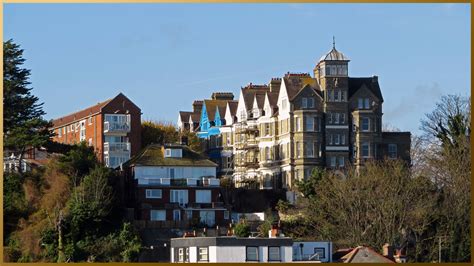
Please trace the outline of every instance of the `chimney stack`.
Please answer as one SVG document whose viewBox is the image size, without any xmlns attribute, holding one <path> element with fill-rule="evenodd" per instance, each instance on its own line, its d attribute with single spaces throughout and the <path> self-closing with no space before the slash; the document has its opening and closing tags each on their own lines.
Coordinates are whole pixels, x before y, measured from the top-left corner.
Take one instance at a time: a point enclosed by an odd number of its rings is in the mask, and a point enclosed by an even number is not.
<svg viewBox="0 0 474 266">
<path fill-rule="evenodd" d="M 383 245 L 383 256 L 384 256 L 392 260 L 393 260 L 394 256 L 394 250 L 395 252 L 394 246 L 391 245 L 387 243 Z"/>
<path fill-rule="evenodd" d="M 273 224 L 271 230 L 269 230 L 269 238 L 275 238 L 279 236 L 280 234 L 280 230 L 278 225 L 277 224 Z"/>
<path fill-rule="evenodd" d="M 192 105 L 193 107 L 193 113 L 201 112 L 203 104 L 203 101 L 195 100 Z"/>
</svg>

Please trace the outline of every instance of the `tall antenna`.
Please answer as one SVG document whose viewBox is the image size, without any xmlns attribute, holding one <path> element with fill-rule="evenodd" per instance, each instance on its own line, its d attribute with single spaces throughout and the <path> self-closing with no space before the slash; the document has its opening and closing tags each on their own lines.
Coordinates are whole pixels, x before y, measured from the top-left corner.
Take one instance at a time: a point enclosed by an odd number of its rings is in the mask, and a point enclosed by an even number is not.
<svg viewBox="0 0 474 266">
<path fill-rule="evenodd" d="M 335 36 L 333 36 L 333 49 L 335 49 Z"/>
</svg>

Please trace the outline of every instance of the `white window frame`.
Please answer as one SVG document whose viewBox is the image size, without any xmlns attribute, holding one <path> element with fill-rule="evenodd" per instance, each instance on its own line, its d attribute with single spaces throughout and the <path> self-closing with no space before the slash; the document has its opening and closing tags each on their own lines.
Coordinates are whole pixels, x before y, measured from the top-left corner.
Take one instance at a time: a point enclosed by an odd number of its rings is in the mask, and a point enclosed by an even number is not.
<svg viewBox="0 0 474 266">
<path fill-rule="evenodd" d="M 212 201 L 212 194 L 211 190 L 204 190 L 198 189 L 200 190 L 196 190 L 195 195 L 195 202 L 198 203 L 211 203 Z"/>
<path fill-rule="evenodd" d="M 305 97 L 303 97 L 302 100 L 302 108 L 308 108 L 308 101 L 307 103 L 308 99 Z"/>
<path fill-rule="evenodd" d="M 336 156 L 331 156 L 330 159 L 330 166 L 332 167 L 336 167 Z"/>
<path fill-rule="evenodd" d="M 184 262 L 184 248 L 179 248 L 178 251 L 178 261 L 180 262 Z"/>
<path fill-rule="evenodd" d="M 314 98 L 311 97 L 307 99 L 309 100 L 308 103 L 308 107 L 310 108 L 314 108 Z"/>
<path fill-rule="evenodd" d="M 358 109 L 363 109 L 364 107 L 364 102 L 363 98 L 358 98 Z"/>
<path fill-rule="evenodd" d="M 299 117 L 295 117 L 295 121 L 296 119 L 295 124 L 296 124 L 295 126 L 295 130 L 296 132 L 300 132 L 301 130 L 301 126 L 300 119 Z"/>
<path fill-rule="evenodd" d="M 150 220 L 153 221 L 166 221 L 166 210 L 150 210 Z M 163 214 L 165 215 L 161 216 L 163 219 L 152 219 L 154 218 L 153 212 L 154 214 L 154 212 L 162 214 Z M 160 216 L 161 215 L 156 215 L 155 217 L 160 218 Z"/>
<path fill-rule="evenodd" d="M 198 247 L 198 262 L 205 261 L 209 261 L 209 250 L 208 252 L 209 248 L 207 247 Z M 203 252 L 204 251 L 206 252 Z"/>
</svg>

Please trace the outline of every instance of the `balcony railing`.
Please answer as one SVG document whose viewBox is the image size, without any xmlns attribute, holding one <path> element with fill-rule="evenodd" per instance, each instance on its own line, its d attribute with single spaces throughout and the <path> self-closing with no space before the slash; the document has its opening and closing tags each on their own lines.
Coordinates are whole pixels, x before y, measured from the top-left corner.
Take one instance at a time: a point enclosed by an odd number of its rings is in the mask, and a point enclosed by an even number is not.
<svg viewBox="0 0 474 266">
<path fill-rule="evenodd" d="M 130 153 L 130 143 L 128 142 L 116 142 L 118 143 L 105 142 L 104 145 L 104 153 Z"/>
<path fill-rule="evenodd" d="M 220 180 L 216 178 L 203 178 L 199 179 L 195 178 L 180 178 L 176 179 L 166 178 L 151 178 L 141 179 L 142 178 L 138 179 L 138 185 L 145 185 L 172 186 L 184 186 L 182 187 L 191 186 L 202 186 L 206 187 L 219 186 L 220 184 Z"/>
<path fill-rule="evenodd" d="M 117 122 L 105 121 L 104 124 L 104 133 L 126 133 L 130 132 L 130 123 L 128 122 Z"/>
</svg>

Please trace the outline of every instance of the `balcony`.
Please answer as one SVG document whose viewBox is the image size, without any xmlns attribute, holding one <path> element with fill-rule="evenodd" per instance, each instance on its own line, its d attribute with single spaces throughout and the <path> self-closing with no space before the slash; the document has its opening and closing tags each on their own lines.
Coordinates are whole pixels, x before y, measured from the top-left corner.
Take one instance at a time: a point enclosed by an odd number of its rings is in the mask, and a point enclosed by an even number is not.
<svg viewBox="0 0 474 266">
<path fill-rule="evenodd" d="M 104 133 L 125 133 L 125 134 L 130 132 L 130 123 L 128 122 L 119 122 L 105 121 L 104 124 Z"/>
<path fill-rule="evenodd" d="M 138 179 L 138 185 L 151 185 L 166 186 L 170 186 L 170 178 L 150 178 L 148 179 Z"/>
<path fill-rule="evenodd" d="M 172 186 L 185 187 L 189 186 L 210 187 L 218 187 L 220 184 L 220 180 L 216 178 L 200 178 L 202 179 L 194 178 L 179 178 L 175 179 L 167 178 L 160 178 L 150 178 L 138 179 L 138 185 L 161 186 Z"/>
<path fill-rule="evenodd" d="M 104 154 L 109 154 L 113 153 L 118 154 L 116 153 L 125 154 L 130 154 L 130 143 L 128 142 L 116 142 L 118 143 L 110 142 L 105 142 L 104 145 Z"/>
</svg>

